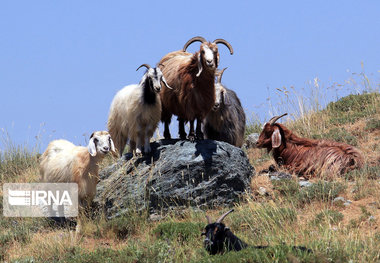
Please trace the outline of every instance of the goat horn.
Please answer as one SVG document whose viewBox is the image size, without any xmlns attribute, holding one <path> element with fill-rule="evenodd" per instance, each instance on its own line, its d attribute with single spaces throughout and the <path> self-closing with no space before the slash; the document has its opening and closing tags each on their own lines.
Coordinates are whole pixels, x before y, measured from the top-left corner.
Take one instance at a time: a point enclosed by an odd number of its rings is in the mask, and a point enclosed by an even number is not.
<svg viewBox="0 0 380 263">
<path fill-rule="evenodd" d="M 217 83 L 221 84 L 219 83 L 221 83 L 222 76 L 224 72 L 227 68 L 227 67 L 221 70 L 217 73 L 218 77 L 217 75 Z"/>
<path fill-rule="evenodd" d="M 208 224 L 211 224 L 212 222 L 209 216 L 207 214 L 206 216 Z"/>
<path fill-rule="evenodd" d="M 204 38 L 200 36 L 195 36 L 197 37 L 194 37 L 187 41 L 183 48 L 184 53 L 185 52 L 188 46 L 194 42 L 198 41 L 203 42 L 201 43 L 207 42 L 205 38 L 204 40 Z"/>
<path fill-rule="evenodd" d="M 142 67 L 144 66 L 145 67 L 148 69 L 150 69 L 151 68 L 149 64 L 143 64 L 139 66 L 136 70 L 137 71 Z"/>
<path fill-rule="evenodd" d="M 270 119 L 268 123 L 272 126 L 273 126 L 276 121 L 282 117 L 287 115 L 287 113 L 285 113 L 279 116 L 275 116 Z"/>
<path fill-rule="evenodd" d="M 233 54 L 233 49 L 229 42 L 225 41 L 227 40 L 221 39 L 217 39 L 212 42 L 216 44 L 220 43 L 223 44 L 228 47 L 229 50 L 231 55 Z"/>
<path fill-rule="evenodd" d="M 234 211 L 234 209 L 232 209 L 222 215 L 216 222 L 217 223 L 221 223 L 224 218 L 230 213 Z"/>
</svg>

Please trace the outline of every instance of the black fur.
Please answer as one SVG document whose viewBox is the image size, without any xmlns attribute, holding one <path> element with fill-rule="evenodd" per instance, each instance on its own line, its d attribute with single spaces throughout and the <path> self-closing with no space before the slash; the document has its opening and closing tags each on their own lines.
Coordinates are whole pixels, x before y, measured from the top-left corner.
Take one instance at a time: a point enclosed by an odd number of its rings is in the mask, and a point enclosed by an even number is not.
<svg viewBox="0 0 380 263">
<path fill-rule="evenodd" d="M 204 123 L 204 132 L 207 139 L 210 139 L 227 142 L 238 147 L 242 146 L 245 131 L 245 127 L 246 117 L 240 101 L 235 92 L 231 90 L 224 87 L 226 91 L 226 98 L 228 98 L 228 103 L 222 101 L 218 110 L 216 111 L 210 111 L 207 116 Z M 220 117 L 224 117 L 222 121 Z"/>
<path fill-rule="evenodd" d="M 223 223 L 213 223 L 206 226 L 204 235 L 207 235 L 204 241 L 204 245 L 207 251 L 212 255 L 214 255 L 218 253 L 222 253 L 226 251 L 239 251 L 249 246 L 247 244 L 232 233 L 228 227 L 227 229 Z"/>
<path fill-rule="evenodd" d="M 157 97 L 157 93 L 154 91 L 153 84 L 152 80 L 148 77 L 145 79 L 143 91 L 143 102 L 149 105 L 153 105 L 156 103 Z M 157 75 L 156 71 L 155 74 L 156 75 Z"/>
<path fill-rule="evenodd" d="M 225 252 L 232 251 L 239 251 L 243 249 L 248 247 L 252 247 L 256 249 L 265 249 L 270 246 L 250 246 L 232 233 L 231 230 L 222 223 L 215 223 L 217 222 L 209 224 L 205 227 L 205 232 L 202 233 L 202 235 L 205 235 L 204 244 L 205 249 L 209 252 L 210 255 L 221 254 Z M 305 252 L 312 253 L 313 251 L 303 246 L 292 246 L 292 249 Z"/>
</svg>

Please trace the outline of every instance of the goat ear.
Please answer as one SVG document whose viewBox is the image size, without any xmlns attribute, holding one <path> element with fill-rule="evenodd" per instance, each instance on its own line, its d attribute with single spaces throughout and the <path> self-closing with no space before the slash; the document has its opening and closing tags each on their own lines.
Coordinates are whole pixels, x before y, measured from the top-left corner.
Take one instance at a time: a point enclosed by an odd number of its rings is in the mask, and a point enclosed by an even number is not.
<svg viewBox="0 0 380 263">
<path fill-rule="evenodd" d="M 92 137 L 89 142 L 88 146 L 88 150 L 91 156 L 94 156 L 92 157 L 96 156 L 97 152 L 96 149 L 96 145 L 94 141 L 94 138 Z"/>
<path fill-rule="evenodd" d="M 229 97 L 227 94 L 227 91 L 225 90 L 221 93 L 223 94 L 222 99 L 223 97 L 223 102 L 225 106 L 230 106 L 231 104 Z"/>
<path fill-rule="evenodd" d="M 110 144 L 111 150 L 112 152 L 116 152 L 113 140 L 112 139 L 111 137 L 110 139 Z"/>
<path fill-rule="evenodd" d="M 281 144 L 281 136 L 280 131 L 278 127 L 275 127 L 271 137 L 272 147 L 273 148 L 278 148 Z"/>
<path fill-rule="evenodd" d="M 199 70 L 197 74 L 196 73 L 196 77 L 199 77 L 203 69 L 202 64 L 202 60 L 200 52 L 198 55 L 198 68 Z"/>
</svg>

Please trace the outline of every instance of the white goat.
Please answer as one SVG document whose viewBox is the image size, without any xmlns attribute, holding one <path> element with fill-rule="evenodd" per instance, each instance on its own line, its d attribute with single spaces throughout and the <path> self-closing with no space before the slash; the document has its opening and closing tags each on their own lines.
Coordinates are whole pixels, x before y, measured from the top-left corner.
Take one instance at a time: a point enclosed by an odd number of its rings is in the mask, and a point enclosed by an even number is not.
<svg viewBox="0 0 380 263">
<path fill-rule="evenodd" d="M 89 143 L 87 147 L 81 146 L 77 146 L 66 140 L 55 140 L 49 143 L 48 147 L 42 155 L 40 161 L 40 174 L 43 182 L 60 183 L 68 183 L 70 182 L 78 184 L 78 195 L 79 201 L 82 206 L 89 205 L 92 201 L 96 192 L 96 186 L 99 180 L 98 171 L 98 165 L 99 163 L 109 151 L 115 152 L 114 144 L 108 132 L 104 131 L 97 131 L 91 135 Z"/>
<path fill-rule="evenodd" d="M 144 153 L 151 153 L 150 143 L 150 139 L 157 127 L 161 117 L 161 102 L 159 94 L 161 87 L 161 80 L 170 89 L 163 75 L 159 68 L 151 68 L 148 64 L 142 64 L 138 69 L 143 66 L 147 68 L 146 72 L 143 76 L 139 84 L 133 84 L 125 87 L 116 94 L 111 104 L 108 122 L 108 129 L 115 142 L 115 146 L 121 156 L 125 146 L 129 139 L 131 153 L 135 150 L 137 154 L 142 154 L 142 145 L 144 142 Z"/>
</svg>

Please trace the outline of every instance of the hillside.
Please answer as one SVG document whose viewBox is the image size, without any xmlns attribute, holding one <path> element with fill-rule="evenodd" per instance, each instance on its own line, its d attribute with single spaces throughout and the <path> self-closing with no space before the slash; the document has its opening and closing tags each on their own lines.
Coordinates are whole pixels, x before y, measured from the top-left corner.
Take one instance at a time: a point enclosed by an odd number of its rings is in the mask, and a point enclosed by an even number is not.
<svg viewBox="0 0 380 263">
<path fill-rule="evenodd" d="M 375 91 L 358 95 L 350 95 L 330 104 L 323 110 L 307 112 L 300 117 L 295 116 L 281 121 L 298 135 L 313 138 L 326 138 L 351 144 L 359 148 L 365 156 L 365 166 L 360 170 L 351 172 L 341 177 L 323 179 L 315 177 L 311 179 L 312 185 L 308 187 L 301 187 L 298 182 L 301 179 L 294 176 L 291 180 L 271 180 L 265 172 L 252 178 L 251 187 L 253 193 L 246 196 L 245 201 L 235 206 L 235 212 L 226 217 L 225 222 L 235 234 L 248 243 L 254 245 L 270 245 L 270 248 L 261 250 L 251 249 L 214 256 L 209 256 L 203 247 L 203 239 L 200 235 L 206 223 L 205 213 L 194 209 L 188 209 L 181 214 L 170 214 L 160 221 L 151 221 L 146 218 L 146 214 L 132 211 L 122 217 L 106 221 L 102 215 L 92 218 L 82 215 L 78 218 L 82 228 L 77 232 L 67 228 L 58 228 L 45 219 L 21 218 L 5 218 L 0 214 L 0 261 L 15 262 L 275 262 L 357 262 L 380 262 L 380 94 Z M 38 182 L 38 155 L 32 150 L 9 143 L 7 149 L 0 153 L 0 182 Z M 275 163 L 265 150 L 248 149 L 247 154 L 251 163 L 258 172 Z M 313 253 L 291 251 L 291 245 L 301 245 L 312 249 Z M 226 209 L 205 211 L 216 220 Z M 249 127 L 249 132 L 260 132 L 261 123 L 256 122 Z M 105 167 L 116 160 L 109 159 L 102 164 Z M 343 197 L 345 201 L 333 201 L 337 197 Z M 2 205 L 2 189 L 0 189 L 0 208 Z"/>
</svg>

